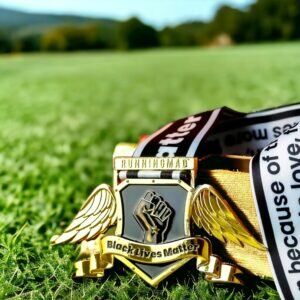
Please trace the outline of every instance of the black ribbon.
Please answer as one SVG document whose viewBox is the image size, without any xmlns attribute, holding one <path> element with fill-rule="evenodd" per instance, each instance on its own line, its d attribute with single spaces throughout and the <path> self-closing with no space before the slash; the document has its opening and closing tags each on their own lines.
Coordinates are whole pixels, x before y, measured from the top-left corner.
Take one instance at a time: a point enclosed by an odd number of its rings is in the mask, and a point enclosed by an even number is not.
<svg viewBox="0 0 300 300">
<path fill-rule="evenodd" d="M 184 156 L 201 158 L 210 154 L 232 154 L 253 156 L 251 164 L 251 174 L 254 199 L 256 203 L 265 245 L 268 247 L 275 282 L 282 299 L 300 299 L 300 133 L 298 123 L 300 119 L 300 104 L 286 106 L 247 114 L 238 112 L 225 107 L 187 117 L 170 123 L 155 132 L 137 146 L 134 157 L 163 157 Z"/>
</svg>

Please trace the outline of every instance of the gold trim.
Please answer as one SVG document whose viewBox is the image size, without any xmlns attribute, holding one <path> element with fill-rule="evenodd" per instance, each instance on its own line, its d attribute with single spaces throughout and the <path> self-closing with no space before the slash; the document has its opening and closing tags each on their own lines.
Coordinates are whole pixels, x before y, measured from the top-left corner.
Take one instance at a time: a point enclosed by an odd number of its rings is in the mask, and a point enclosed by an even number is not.
<svg viewBox="0 0 300 300">
<path fill-rule="evenodd" d="M 193 158 L 183 157 L 115 157 L 114 160 L 114 166 L 113 166 L 115 170 L 174 170 L 181 170 L 179 171 L 188 170 L 194 170 L 197 164 L 197 159 Z"/>
<path fill-rule="evenodd" d="M 158 287 L 156 286 L 163 280 L 169 276 L 193 258 L 190 258 L 182 259 L 172 265 L 172 266 L 161 273 L 157 277 L 153 278 L 150 277 L 130 261 L 123 257 L 119 256 L 115 256 L 115 258 L 122 262 L 125 265 L 149 284 L 154 287 Z"/>
<path fill-rule="evenodd" d="M 211 255 L 209 260 L 209 264 L 197 266 L 198 271 L 203 272 L 205 275 L 205 279 L 212 282 L 219 283 L 229 283 L 241 285 L 244 285 L 244 282 L 236 275 L 243 274 L 243 272 L 238 266 L 223 262 L 221 258 L 219 256 L 215 255 Z"/>
<path fill-rule="evenodd" d="M 176 157 L 171 158 L 169 157 L 137 157 L 117 156 L 113 156 L 113 186 L 117 187 L 120 182 L 118 178 L 118 171 L 137 170 L 148 170 L 155 171 L 153 170 L 161 171 L 165 170 L 180 171 L 186 170 L 191 172 L 191 180 L 190 184 L 194 189 L 195 185 L 195 180 L 198 168 L 198 158 Z"/>
</svg>

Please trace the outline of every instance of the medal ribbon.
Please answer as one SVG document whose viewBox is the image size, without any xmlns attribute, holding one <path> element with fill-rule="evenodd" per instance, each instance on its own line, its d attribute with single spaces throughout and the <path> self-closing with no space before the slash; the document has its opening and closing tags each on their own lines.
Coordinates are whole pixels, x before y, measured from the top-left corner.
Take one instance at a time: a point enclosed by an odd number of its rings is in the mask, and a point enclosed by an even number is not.
<svg viewBox="0 0 300 300">
<path fill-rule="evenodd" d="M 187 117 L 170 123 L 155 132 L 137 146 L 133 157 L 168 157 L 181 156 L 201 158 L 211 154 L 232 154 L 253 156 L 251 163 L 251 174 L 253 195 L 255 200 L 264 243 L 268 247 L 269 260 L 273 270 L 273 274 L 276 285 L 282 299 L 300 299 L 300 124 L 300 105 L 297 104 L 248 114 L 237 112 L 225 107 Z"/>
</svg>

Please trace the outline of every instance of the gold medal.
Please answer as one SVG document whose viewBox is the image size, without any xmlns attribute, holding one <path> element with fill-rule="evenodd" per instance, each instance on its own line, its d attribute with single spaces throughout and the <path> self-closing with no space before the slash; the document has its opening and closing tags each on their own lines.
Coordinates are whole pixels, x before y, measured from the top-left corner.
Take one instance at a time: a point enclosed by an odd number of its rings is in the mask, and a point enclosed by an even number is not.
<svg viewBox="0 0 300 300">
<path fill-rule="evenodd" d="M 61 235 L 53 236 L 52 244 L 71 243 L 81 243 L 81 253 L 75 265 L 77 277 L 104 277 L 106 269 L 113 268 L 115 259 L 120 261 L 152 286 L 156 286 L 175 271 L 191 260 L 195 260 L 195 268 L 204 273 L 207 280 L 218 283 L 244 284 L 244 273 L 273 278 L 281 298 L 297 300 L 300 296 L 300 239 L 299 217 L 300 213 L 300 127 L 296 124 L 300 110 L 298 104 L 261 112 L 246 114 L 223 108 L 190 116 L 168 124 L 136 144 L 123 143 L 116 146 L 113 156 L 113 180 L 112 187 L 102 184 L 93 191 L 70 224 Z M 279 136 L 278 129 L 283 127 L 287 129 Z"/>
<path fill-rule="evenodd" d="M 105 269 L 113 267 L 114 259 L 118 259 L 149 283 L 154 286 L 190 260 L 196 258 L 195 268 L 205 273 L 208 280 L 218 282 L 243 283 L 240 277 L 235 275 L 243 273 L 241 266 L 254 274 L 271 276 L 266 257 L 265 248 L 262 244 L 255 212 L 253 199 L 249 200 L 251 195 L 248 170 L 232 171 L 230 163 L 242 166 L 246 158 L 226 157 L 227 170 L 210 169 L 209 159 L 201 161 L 198 166 L 197 159 L 181 157 L 171 158 L 154 158 L 150 157 L 136 158 L 130 157 L 135 145 L 121 144 L 116 147 L 114 155 L 114 182 L 112 188 L 104 184 L 97 187 L 84 204 L 72 222 L 61 235 L 52 237 L 52 244 L 81 242 L 81 251 L 79 259 L 76 263 L 76 276 L 101 277 L 105 275 Z M 195 187 L 195 177 L 201 180 L 204 175 L 206 183 Z M 220 241 L 225 246 L 216 248 L 212 247 L 213 242 Z M 159 178 L 162 172 L 171 178 Z M 250 219 L 245 217 L 251 215 Z"/>
</svg>

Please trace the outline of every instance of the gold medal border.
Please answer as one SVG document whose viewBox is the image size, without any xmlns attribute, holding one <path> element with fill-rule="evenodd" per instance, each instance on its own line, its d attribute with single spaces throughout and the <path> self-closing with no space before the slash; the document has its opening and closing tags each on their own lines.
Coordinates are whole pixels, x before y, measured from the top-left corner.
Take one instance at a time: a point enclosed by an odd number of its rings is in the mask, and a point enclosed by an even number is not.
<svg viewBox="0 0 300 300">
<path fill-rule="evenodd" d="M 114 190 L 116 198 L 117 204 L 117 227 L 115 233 L 116 236 L 121 236 L 123 228 L 123 216 L 121 196 L 121 191 L 126 187 L 130 185 L 174 185 L 172 186 L 178 185 L 187 191 L 187 197 L 185 209 L 185 216 L 184 225 L 185 233 L 187 237 L 191 237 L 190 230 L 191 206 L 191 202 L 194 189 L 183 181 L 182 180 L 166 179 L 127 179 L 118 185 Z M 115 258 L 122 262 L 134 272 L 148 283 L 153 286 L 157 286 L 160 282 L 169 276 L 174 272 L 193 258 L 189 257 L 188 258 L 180 259 L 156 277 L 152 278 L 126 258 L 121 256 L 115 256 Z"/>
</svg>

